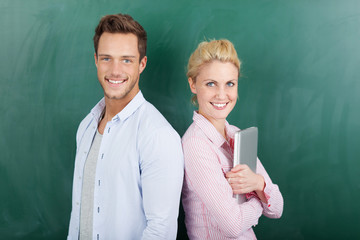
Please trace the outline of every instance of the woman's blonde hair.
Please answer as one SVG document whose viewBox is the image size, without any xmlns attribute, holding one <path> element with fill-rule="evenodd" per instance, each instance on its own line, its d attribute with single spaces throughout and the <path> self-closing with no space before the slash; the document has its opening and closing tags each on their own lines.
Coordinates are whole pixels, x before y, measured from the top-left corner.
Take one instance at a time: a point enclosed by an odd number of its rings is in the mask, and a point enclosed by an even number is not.
<svg viewBox="0 0 360 240">
<path fill-rule="evenodd" d="M 215 60 L 223 62 L 230 62 L 234 64 L 238 70 L 240 76 L 240 67 L 241 63 L 237 55 L 237 53 L 233 45 L 229 40 L 225 39 L 219 40 L 212 40 L 208 42 L 206 41 L 201 42 L 191 56 L 190 56 L 187 68 L 187 77 L 192 79 L 192 81 L 196 82 L 196 77 L 198 76 L 202 66 Z M 195 94 L 192 98 L 192 103 L 197 106 L 197 99 Z"/>
</svg>

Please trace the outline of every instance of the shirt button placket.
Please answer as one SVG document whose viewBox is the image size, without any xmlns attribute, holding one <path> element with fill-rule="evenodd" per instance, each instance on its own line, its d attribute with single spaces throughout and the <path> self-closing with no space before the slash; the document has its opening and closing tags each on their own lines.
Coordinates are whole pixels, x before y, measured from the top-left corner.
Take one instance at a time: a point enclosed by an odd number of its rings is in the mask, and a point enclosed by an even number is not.
<svg viewBox="0 0 360 240">
<path fill-rule="evenodd" d="M 99 204 L 97 210 L 98 214 L 100 214 L 100 206 Z M 99 177 L 98 182 L 98 187 L 100 187 L 101 181 Z M 105 159 L 104 158 L 104 153 L 102 153 L 101 156 L 101 160 Z M 97 234 L 97 239 L 99 240 L 100 236 L 99 238 L 99 234 Z"/>
<path fill-rule="evenodd" d="M 101 180 L 99 179 L 98 179 L 98 186 L 99 188 L 101 184 Z M 101 160 L 103 160 L 104 159 L 104 155 L 106 154 L 102 153 L 101 156 Z M 98 206 L 97 211 L 99 215 L 100 213 L 100 206 Z M 100 240 L 100 235 L 98 232 L 97 236 L 97 240 Z M 107 132 L 110 133 L 110 127 L 109 127 Z"/>
</svg>

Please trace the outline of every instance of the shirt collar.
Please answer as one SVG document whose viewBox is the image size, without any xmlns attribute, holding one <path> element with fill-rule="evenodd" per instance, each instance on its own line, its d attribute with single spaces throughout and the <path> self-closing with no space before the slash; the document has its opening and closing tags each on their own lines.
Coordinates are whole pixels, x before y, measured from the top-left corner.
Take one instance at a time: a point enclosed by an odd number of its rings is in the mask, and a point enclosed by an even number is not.
<svg viewBox="0 0 360 240">
<path fill-rule="evenodd" d="M 133 114 L 145 101 L 145 99 L 141 91 L 139 91 L 135 97 L 126 105 L 126 107 L 112 118 L 112 121 L 116 121 L 119 120 L 123 121 Z M 96 120 L 98 121 L 103 110 L 105 106 L 105 100 L 103 97 L 95 106 L 91 111 L 91 113 Z"/>
<path fill-rule="evenodd" d="M 139 91 L 135 97 L 127 104 L 125 108 L 116 115 L 113 119 L 117 117 L 118 118 L 122 121 L 123 121 L 133 114 L 145 101 L 145 99 L 141 91 Z"/>
<path fill-rule="evenodd" d="M 217 147 L 221 147 L 226 141 L 226 140 L 217 130 L 209 120 L 208 120 L 202 115 L 194 111 L 193 118 L 193 120 L 195 123 L 202 131 L 208 138 L 210 141 L 214 143 Z M 225 123 L 225 130 L 227 135 L 232 138 L 234 134 L 228 131 L 229 129 L 229 124 L 226 120 Z"/>
<path fill-rule="evenodd" d="M 103 110 L 105 106 L 105 101 L 103 97 L 96 105 L 92 108 L 91 113 L 94 119 L 96 119 L 96 121 L 99 121 L 100 118 Z"/>
</svg>

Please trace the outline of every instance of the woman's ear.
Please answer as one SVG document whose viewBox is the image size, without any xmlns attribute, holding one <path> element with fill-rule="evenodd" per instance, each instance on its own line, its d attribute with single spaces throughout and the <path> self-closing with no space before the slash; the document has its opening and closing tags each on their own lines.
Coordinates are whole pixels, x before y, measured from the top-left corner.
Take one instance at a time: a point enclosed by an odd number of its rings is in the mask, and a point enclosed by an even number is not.
<svg viewBox="0 0 360 240">
<path fill-rule="evenodd" d="M 197 94 L 196 90 L 195 81 L 192 81 L 194 80 L 190 77 L 189 76 L 188 80 L 191 91 L 193 94 Z"/>
</svg>

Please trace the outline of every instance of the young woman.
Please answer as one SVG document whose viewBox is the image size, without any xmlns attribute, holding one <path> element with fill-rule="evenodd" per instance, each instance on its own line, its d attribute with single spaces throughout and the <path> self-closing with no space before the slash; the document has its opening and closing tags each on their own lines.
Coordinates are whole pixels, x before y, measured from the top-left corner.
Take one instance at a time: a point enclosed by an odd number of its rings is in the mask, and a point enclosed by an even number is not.
<svg viewBox="0 0 360 240">
<path fill-rule="evenodd" d="M 240 69 L 240 63 L 233 45 L 229 40 L 216 40 L 208 42 L 202 42 L 189 59 L 187 76 L 191 91 L 194 95 L 193 100 L 198 106 L 198 111 L 194 112 L 192 123 L 182 138 L 185 164 L 185 176 L 183 190 L 182 201 L 185 212 L 185 221 L 189 239 L 256 239 L 252 226 L 257 225 L 259 217 L 263 214 L 271 218 L 280 218 L 283 210 L 283 199 L 278 187 L 271 180 L 260 161 L 257 160 L 256 174 L 246 165 L 238 165 L 233 168 L 233 142 L 234 134 L 239 128 L 228 124 L 226 118 L 235 106 L 238 95 L 238 81 Z M 242 204 L 238 204 L 237 200 L 233 198 L 233 194 L 246 194 L 247 201 Z"/>
</svg>

